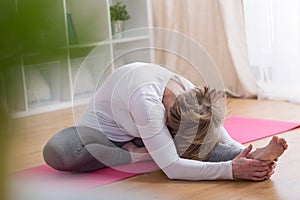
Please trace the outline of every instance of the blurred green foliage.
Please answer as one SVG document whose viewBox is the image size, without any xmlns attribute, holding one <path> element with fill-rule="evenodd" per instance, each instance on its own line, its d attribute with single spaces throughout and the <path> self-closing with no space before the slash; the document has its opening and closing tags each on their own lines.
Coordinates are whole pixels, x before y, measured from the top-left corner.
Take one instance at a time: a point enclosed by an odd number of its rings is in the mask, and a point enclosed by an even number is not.
<svg viewBox="0 0 300 200">
<path fill-rule="evenodd" d="M 0 128 L 1 126 L 0 139 L 0 158 L 1 162 L 0 169 L 0 200 L 5 199 L 6 199 L 6 185 L 5 185 L 7 178 L 7 163 L 5 162 L 7 159 L 7 151 L 9 143 L 11 136 L 11 128 L 10 121 L 7 109 L 3 106 L 1 106 L 2 105 L 2 100 L 0 100 Z"/>
<path fill-rule="evenodd" d="M 14 80 L 12 76 L 7 76 L 9 69 L 19 64 L 20 66 L 22 58 L 29 57 L 31 62 L 42 62 L 46 60 L 58 58 L 65 55 L 66 45 L 65 18 L 63 0 L 1 0 L 0 3 L 0 91 L 0 125 L 1 129 L 0 134 L 0 157 L 1 161 L 0 172 L 0 199 L 2 199 L 4 194 L 3 188 L 5 173 L 5 165 L 4 163 L 7 152 L 7 145 L 9 144 L 10 128 L 10 119 L 8 113 L 6 98 L 6 93 L 12 89 L 11 84 Z M 16 91 L 14 98 L 18 98 L 18 94 Z"/>
<path fill-rule="evenodd" d="M 16 85 L 17 77 L 21 75 L 14 72 L 13 68 L 17 66 L 21 66 L 21 63 L 28 61 L 32 64 L 47 62 L 60 59 L 66 56 L 66 48 L 67 43 L 66 38 L 65 21 L 65 17 L 63 0 L 1 0 L 0 3 L 0 78 L 5 79 L 0 81 L 0 86 L 4 84 L 5 92 L 1 92 L 0 93 L 0 98 L 3 98 L 3 93 L 11 100 L 18 98 L 19 93 L 13 85 Z"/>
<path fill-rule="evenodd" d="M 66 46 L 66 41 L 64 21 L 63 0 L 1 0 L 0 7 L 0 58 L 2 62 L 11 61 L 16 61 L 22 56 L 40 55 L 51 54 L 59 52 Z"/>
</svg>

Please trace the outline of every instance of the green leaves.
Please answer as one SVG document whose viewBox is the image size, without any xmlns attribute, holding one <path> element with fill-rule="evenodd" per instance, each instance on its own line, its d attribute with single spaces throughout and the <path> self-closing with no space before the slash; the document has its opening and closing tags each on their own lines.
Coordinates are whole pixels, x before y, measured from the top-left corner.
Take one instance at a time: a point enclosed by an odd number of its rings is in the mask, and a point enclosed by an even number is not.
<svg viewBox="0 0 300 200">
<path fill-rule="evenodd" d="M 131 17 L 130 16 L 126 8 L 126 5 L 124 5 L 120 2 L 118 2 L 114 5 L 110 6 L 110 9 L 111 21 L 123 20 L 127 20 Z"/>
<path fill-rule="evenodd" d="M 20 1 L 8 0 L 2 0 L 0 4 L 0 25 L 1 29 L 0 34 L 0 60 L 8 58 L 12 58 L 18 60 L 20 56 L 36 54 L 46 54 L 66 47 L 66 40 L 64 22 L 64 17 L 63 4 L 61 0 L 24 0 Z"/>
</svg>

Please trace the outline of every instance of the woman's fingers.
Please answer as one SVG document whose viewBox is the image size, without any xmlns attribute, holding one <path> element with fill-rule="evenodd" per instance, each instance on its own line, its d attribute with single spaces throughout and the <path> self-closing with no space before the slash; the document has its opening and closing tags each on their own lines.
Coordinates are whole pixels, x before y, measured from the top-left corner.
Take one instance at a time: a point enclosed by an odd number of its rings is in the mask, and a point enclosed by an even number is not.
<svg viewBox="0 0 300 200">
<path fill-rule="evenodd" d="M 237 179 L 243 179 L 255 181 L 262 181 L 268 179 L 274 172 L 275 166 L 276 168 L 275 162 L 271 161 L 263 161 L 252 159 L 248 159 L 245 157 L 248 153 L 249 149 L 251 150 L 251 146 L 250 146 L 245 150 L 238 156 L 234 159 L 233 159 L 232 163 L 233 177 Z"/>
<path fill-rule="evenodd" d="M 253 146 L 251 144 L 241 152 L 237 157 L 238 158 L 244 158 L 242 157 L 246 158 L 247 156 L 251 151 Z"/>
</svg>

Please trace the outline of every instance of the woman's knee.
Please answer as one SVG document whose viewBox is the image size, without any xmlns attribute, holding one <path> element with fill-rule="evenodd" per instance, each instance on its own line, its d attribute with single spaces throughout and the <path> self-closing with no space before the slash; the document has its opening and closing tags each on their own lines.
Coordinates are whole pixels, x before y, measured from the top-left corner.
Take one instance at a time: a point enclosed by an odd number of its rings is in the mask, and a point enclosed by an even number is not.
<svg viewBox="0 0 300 200">
<path fill-rule="evenodd" d="M 72 166 L 74 162 L 74 155 L 80 151 L 80 149 L 84 147 L 83 143 L 81 141 L 79 136 L 78 135 L 76 127 L 70 127 L 65 129 L 64 129 L 59 132 L 52 137 L 46 144 L 43 149 L 43 157 L 45 162 L 50 166 L 58 170 L 68 171 L 71 170 Z"/>
<path fill-rule="evenodd" d="M 73 126 L 62 130 L 52 137 L 45 146 L 43 150 L 43 156 L 46 163 L 50 166 L 58 170 L 65 171 L 77 171 L 82 172 L 91 171 L 105 167 L 106 165 L 92 155 L 93 149 L 88 149 L 86 145 L 92 144 L 96 144 L 99 146 L 114 147 L 114 145 L 107 139 L 105 135 L 97 130 L 88 127 L 78 126 L 77 127 Z M 102 153 L 101 151 L 106 148 L 100 148 L 96 151 Z"/>
</svg>

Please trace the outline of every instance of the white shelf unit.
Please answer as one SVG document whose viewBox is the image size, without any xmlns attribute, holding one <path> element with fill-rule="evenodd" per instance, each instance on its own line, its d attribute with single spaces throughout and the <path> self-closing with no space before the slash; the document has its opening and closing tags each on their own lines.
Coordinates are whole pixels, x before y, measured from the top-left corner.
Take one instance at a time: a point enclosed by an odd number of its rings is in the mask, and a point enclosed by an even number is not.
<svg viewBox="0 0 300 200">
<path fill-rule="evenodd" d="M 152 62 L 154 58 L 149 51 L 144 51 L 138 48 L 148 46 L 152 43 L 151 34 L 147 31 L 146 27 L 152 27 L 152 4 L 151 0 L 118 0 L 125 4 L 131 17 L 125 24 L 125 32 L 121 38 L 112 36 L 110 16 L 110 6 L 118 1 L 111 0 L 55 0 L 57 8 L 60 19 L 56 28 L 60 28 L 64 30 L 64 34 L 57 36 L 65 39 L 65 47 L 62 47 L 58 56 L 54 55 L 44 57 L 40 52 L 23 55 L 19 63 L 11 67 L 5 72 L 5 76 L 9 77 L 3 85 L 9 85 L 5 94 L 9 107 L 14 117 L 20 117 L 71 107 L 76 99 L 75 105 L 80 104 L 87 103 L 96 88 L 100 86 L 103 79 L 98 80 L 102 73 L 106 76 L 113 70 L 121 65 L 131 62 L 138 61 Z M 72 19 L 72 28 L 68 27 L 70 24 L 70 19 Z M 111 64 L 107 68 L 107 62 Z"/>
</svg>

